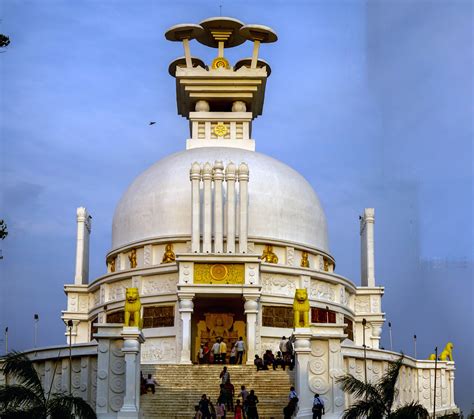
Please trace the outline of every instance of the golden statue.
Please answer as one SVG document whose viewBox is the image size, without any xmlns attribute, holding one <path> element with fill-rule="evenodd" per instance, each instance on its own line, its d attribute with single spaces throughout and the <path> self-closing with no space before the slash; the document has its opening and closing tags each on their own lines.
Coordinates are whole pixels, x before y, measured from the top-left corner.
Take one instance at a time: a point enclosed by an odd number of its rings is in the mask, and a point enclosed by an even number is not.
<svg viewBox="0 0 474 419">
<path fill-rule="evenodd" d="M 327 258 L 323 258 L 324 264 L 324 271 L 328 272 L 329 270 L 329 260 Z"/>
<path fill-rule="evenodd" d="M 261 260 L 266 262 L 269 263 L 277 264 L 278 263 L 278 259 L 277 255 L 273 252 L 273 246 L 269 245 L 266 245 L 263 251 L 261 258 Z"/>
<path fill-rule="evenodd" d="M 115 272 L 115 268 L 116 260 L 115 258 L 111 258 L 109 262 L 110 272 Z"/>
<path fill-rule="evenodd" d="M 171 244 L 166 244 L 165 251 L 162 260 L 162 264 L 170 263 L 175 261 L 176 259 L 175 253 L 173 251 L 173 245 Z"/>
<path fill-rule="evenodd" d="M 130 255 L 128 256 L 130 263 L 130 268 L 132 269 L 137 267 L 137 254 L 136 249 L 132 249 Z"/>
<path fill-rule="evenodd" d="M 439 360 L 444 361 L 454 361 L 453 356 L 453 350 L 454 346 L 452 342 L 448 342 L 445 347 L 441 353 L 439 357 Z M 436 355 L 434 354 L 430 354 L 429 359 L 430 360 L 436 360 Z"/>
<path fill-rule="evenodd" d="M 308 298 L 307 289 L 296 289 L 295 294 L 293 306 L 294 314 L 294 328 L 301 327 L 309 327 L 309 316 L 310 306 Z M 300 319 L 302 315 L 303 319 Z"/>
<path fill-rule="evenodd" d="M 233 316 L 228 314 L 206 314 L 206 325 L 210 332 L 209 335 L 211 339 L 218 337 L 225 338 L 229 337 L 229 330 L 233 324 Z"/>
<path fill-rule="evenodd" d="M 124 316 L 124 325 L 126 326 L 137 327 L 142 328 L 142 321 L 140 313 L 141 309 L 141 304 L 139 295 L 138 288 L 126 288 L 126 294 Z M 130 320 L 133 315 L 133 321 Z"/>
<path fill-rule="evenodd" d="M 308 253 L 304 251 L 302 253 L 301 261 L 300 266 L 301 264 L 301 267 L 309 268 L 310 267 L 308 257 Z"/>
</svg>

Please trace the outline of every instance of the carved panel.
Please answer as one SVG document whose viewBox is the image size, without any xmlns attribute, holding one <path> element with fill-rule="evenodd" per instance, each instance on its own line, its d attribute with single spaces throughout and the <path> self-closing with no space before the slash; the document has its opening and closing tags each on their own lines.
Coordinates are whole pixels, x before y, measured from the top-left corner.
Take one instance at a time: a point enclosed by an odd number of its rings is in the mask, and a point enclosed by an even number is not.
<svg viewBox="0 0 474 419">
<path fill-rule="evenodd" d="M 176 339 L 173 337 L 169 337 L 156 339 L 158 338 L 147 339 L 142 346 L 141 351 L 141 362 L 172 363 L 176 362 L 176 356 L 177 352 L 176 345 Z"/>
<path fill-rule="evenodd" d="M 329 301 L 335 301 L 335 292 L 334 287 L 330 284 L 318 281 L 311 281 L 310 298 Z"/>
<path fill-rule="evenodd" d="M 152 265 L 152 246 L 150 245 L 145 245 L 144 248 L 143 256 L 144 266 L 148 266 Z"/>
<path fill-rule="evenodd" d="M 294 258 L 295 252 L 293 247 L 287 247 L 286 250 L 286 259 L 287 265 L 292 266 L 294 266 Z"/>
<path fill-rule="evenodd" d="M 261 309 L 263 309 L 262 316 L 262 325 L 270 327 L 293 328 L 293 311 L 292 307 L 270 306 L 265 306 Z"/>
<path fill-rule="evenodd" d="M 109 297 L 108 301 L 116 301 L 123 300 L 125 297 L 126 288 L 130 287 L 130 281 L 128 280 L 124 280 L 126 281 L 121 281 L 114 283 L 109 286 Z"/>
<path fill-rule="evenodd" d="M 266 337 L 262 337 L 261 340 L 261 353 L 265 353 L 266 350 L 271 350 L 275 355 L 279 350 L 279 348 L 280 338 Z"/>
<path fill-rule="evenodd" d="M 143 295 L 158 294 L 167 294 L 176 292 L 177 279 L 172 277 L 158 277 L 160 278 L 149 279 L 145 278 L 143 279 L 142 292 Z"/>
<path fill-rule="evenodd" d="M 267 294 L 288 296 L 293 297 L 297 288 L 296 279 L 294 278 L 288 278 L 281 275 L 262 274 L 262 292 Z"/>
<path fill-rule="evenodd" d="M 194 263 L 194 284 L 244 284 L 245 276 L 245 264 L 210 264 Z"/>
<path fill-rule="evenodd" d="M 369 296 L 356 296 L 355 305 L 355 311 L 358 313 L 370 313 L 370 301 Z"/>
</svg>

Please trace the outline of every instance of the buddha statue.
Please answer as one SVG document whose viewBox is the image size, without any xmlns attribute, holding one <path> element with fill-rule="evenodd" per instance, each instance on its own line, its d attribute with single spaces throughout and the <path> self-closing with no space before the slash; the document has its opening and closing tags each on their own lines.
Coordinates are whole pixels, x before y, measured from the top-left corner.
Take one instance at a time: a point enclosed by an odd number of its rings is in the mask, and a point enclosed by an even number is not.
<svg viewBox="0 0 474 419">
<path fill-rule="evenodd" d="M 262 261 L 269 263 L 273 263 L 274 264 L 278 263 L 278 259 L 277 255 L 273 252 L 273 246 L 269 245 L 266 245 L 264 249 L 261 257 Z"/>
<path fill-rule="evenodd" d="M 302 253 L 301 261 L 300 266 L 301 264 L 301 267 L 309 268 L 310 266 L 308 258 L 308 253 L 304 251 Z"/>
<path fill-rule="evenodd" d="M 111 260 L 110 258 L 109 264 L 109 268 L 111 273 L 115 272 L 115 268 L 116 260 L 117 259 L 113 258 Z"/>
<path fill-rule="evenodd" d="M 170 263 L 175 261 L 176 259 L 175 253 L 173 251 L 173 245 L 171 244 L 166 244 L 165 251 L 162 260 L 162 264 Z"/>
<path fill-rule="evenodd" d="M 130 263 L 130 268 L 133 269 L 137 267 L 137 254 L 136 249 L 132 249 L 129 256 L 128 256 Z"/>
</svg>

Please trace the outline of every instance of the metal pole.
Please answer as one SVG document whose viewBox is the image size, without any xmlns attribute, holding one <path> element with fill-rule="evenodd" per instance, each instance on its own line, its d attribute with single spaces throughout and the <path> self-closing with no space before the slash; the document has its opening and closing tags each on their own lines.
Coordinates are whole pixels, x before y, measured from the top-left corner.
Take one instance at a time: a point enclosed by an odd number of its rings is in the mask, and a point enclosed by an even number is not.
<svg viewBox="0 0 474 419">
<path fill-rule="evenodd" d="M 365 334 L 366 320 L 364 317 L 362 321 L 363 329 L 363 344 L 364 362 L 364 376 L 365 384 L 367 384 L 367 366 L 366 351 Z"/>
<path fill-rule="evenodd" d="M 8 354 L 8 327 L 6 327 L 5 330 L 5 354 Z"/>
<path fill-rule="evenodd" d="M 417 337 L 415 333 L 414 338 L 414 354 L 416 360 L 417 358 Z"/>
<path fill-rule="evenodd" d="M 388 323 L 389 328 L 389 332 L 390 344 L 390 350 L 393 351 L 393 347 L 392 334 L 391 322 Z"/>
<path fill-rule="evenodd" d="M 71 396 L 72 394 L 72 330 L 73 324 L 72 320 L 68 320 L 69 338 L 69 392 Z"/>
<path fill-rule="evenodd" d="M 34 314 L 34 348 L 38 347 L 37 346 L 37 338 L 38 328 L 39 316 L 38 314 Z"/>
<path fill-rule="evenodd" d="M 437 418 L 436 417 L 436 379 L 437 367 L 438 353 L 438 349 L 436 346 L 435 351 L 435 362 L 434 381 L 434 390 L 433 409 L 433 419 Z"/>
</svg>

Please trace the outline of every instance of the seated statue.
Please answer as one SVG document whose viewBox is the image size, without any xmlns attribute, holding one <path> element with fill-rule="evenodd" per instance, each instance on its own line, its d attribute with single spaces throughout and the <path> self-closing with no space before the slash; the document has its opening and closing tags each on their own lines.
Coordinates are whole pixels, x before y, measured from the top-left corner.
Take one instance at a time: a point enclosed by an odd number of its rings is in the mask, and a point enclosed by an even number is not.
<svg viewBox="0 0 474 419">
<path fill-rule="evenodd" d="M 175 261 L 176 259 L 175 253 L 173 251 L 173 245 L 171 244 L 166 244 L 165 251 L 162 260 L 162 264 L 170 263 Z"/>
<path fill-rule="evenodd" d="M 125 307 L 124 318 L 124 325 L 131 327 L 142 327 L 142 321 L 140 313 L 141 309 L 141 304 L 139 295 L 138 288 L 127 288 L 126 291 Z M 133 322 L 131 319 L 133 316 Z"/>
<path fill-rule="evenodd" d="M 303 253 L 302 251 L 301 263 L 301 267 L 309 268 L 310 267 L 308 257 L 308 253 L 304 251 Z"/>
<path fill-rule="evenodd" d="M 269 245 L 266 245 L 263 251 L 261 258 L 261 260 L 266 262 L 269 263 L 277 264 L 278 263 L 278 259 L 277 255 L 273 252 L 273 246 Z"/>
<path fill-rule="evenodd" d="M 296 289 L 295 294 L 293 306 L 294 314 L 294 328 L 301 327 L 309 327 L 309 316 L 310 306 L 308 298 L 307 289 Z"/>
</svg>

